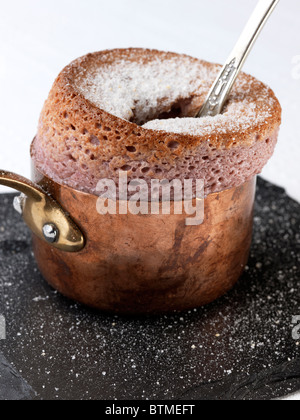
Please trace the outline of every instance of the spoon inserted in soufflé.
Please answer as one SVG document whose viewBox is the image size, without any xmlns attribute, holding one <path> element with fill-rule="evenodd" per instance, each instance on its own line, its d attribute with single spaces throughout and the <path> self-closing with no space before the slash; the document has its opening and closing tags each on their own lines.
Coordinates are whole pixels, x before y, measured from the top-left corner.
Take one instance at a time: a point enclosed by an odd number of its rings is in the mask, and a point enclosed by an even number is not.
<svg viewBox="0 0 300 420">
<path fill-rule="evenodd" d="M 221 71 L 213 85 L 204 104 L 199 112 L 194 116 L 197 118 L 209 116 L 215 116 L 221 113 L 236 80 L 253 46 L 265 24 L 280 0 L 260 0 L 245 28 L 240 38 Z"/>
</svg>

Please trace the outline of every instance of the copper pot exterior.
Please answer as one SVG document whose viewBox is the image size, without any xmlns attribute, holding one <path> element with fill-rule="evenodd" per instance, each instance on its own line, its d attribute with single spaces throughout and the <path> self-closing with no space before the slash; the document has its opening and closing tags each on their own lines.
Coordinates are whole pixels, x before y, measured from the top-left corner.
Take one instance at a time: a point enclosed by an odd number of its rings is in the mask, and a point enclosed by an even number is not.
<svg viewBox="0 0 300 420">
<path fill-rule="evenodd" d="M 135 315 L 187 310 L 210 303 L 230 290 L 238 280 L 248 260 L 252 236 L 256 178 L 239 187 L 208 196 L 205 200 L 205 220 L 201 226 L 185 226 L 186 215 L 99 215 L 96 210 L 97 197 L 56 183 L 34 169 L 32 179 L 50 193 L 71 216 L 85 234 L 86 246 L 82 251 L 74 254 L 56 250 L 33 234 L 33 249 L 40 271 L 49 284 L 66 296 L 89 306 L 108 312 Z"/>
</svg>

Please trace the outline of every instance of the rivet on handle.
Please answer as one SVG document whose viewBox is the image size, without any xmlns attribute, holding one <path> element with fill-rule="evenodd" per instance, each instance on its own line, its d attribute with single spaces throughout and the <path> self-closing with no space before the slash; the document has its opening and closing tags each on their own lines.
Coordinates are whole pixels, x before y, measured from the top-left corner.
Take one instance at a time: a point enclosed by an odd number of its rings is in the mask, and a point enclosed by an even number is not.
<svg viewBox="0 0 300 420">
<path fill-rule="evenodd" d="M 43 234 L 47 242 L 52 243 L 50 244 L 56 243 L 59 237 L 59 231 L 57 227 L 54 224 L 48 223 L 44 225 L 43 230 Z"/>
</svg>

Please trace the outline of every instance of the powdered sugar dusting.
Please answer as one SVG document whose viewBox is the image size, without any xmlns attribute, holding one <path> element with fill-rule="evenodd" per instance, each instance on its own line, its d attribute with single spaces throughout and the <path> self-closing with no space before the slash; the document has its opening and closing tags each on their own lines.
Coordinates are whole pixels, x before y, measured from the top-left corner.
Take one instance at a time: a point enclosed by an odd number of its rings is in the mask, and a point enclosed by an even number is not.
<svg viewBox="0 0 300 420">
<path fill-rule="evenodd" d="M 155 58 L 146 63 L 134 62 L 127 60 L 116 60 L 112 65 L 102 65 L 89 70 L 79 75 L 75 81 L 76 88 L 90 101 L 98 107 L 116 116 L 130 121 L 134 118 L 138 124 L 151 120 L 157 113 L 158 108 L 162 109 L 167 108 L 180 99 L 187 99 L 195 94 L 199 95 L 208 89 L 218 72 L 217 65 L 215 71 L 210 71 L 201 63 L 184 56 L 173 58 L 163 59 Z"/>
<path fill-rule="evenodd" d="M 259 123 L 264 123 L 272 114 L 274 100 L 268 88 L 262 85 L 257 90 L 257 81 L 242 74 L 238 79 L 232 92 L 228 105 L 223 114 L 216 117 L 200 118 L 192 118 L 188 111 L 181 106 L 180 118 L 161 119 L 160 113 L 171 110 L 172 105 L 185 100 L 191 100 L 196 97 L 203 102 L 209 90 L 219 71 L 219 66 L 208 66 L 203 62 L 194 60 L 184 55 L 171 58 L 153 58 L 146 62 L 133 61 L 129 59 L 116 60 L 113 64 L 107 64 L 95 65 L 82 73 L 78 74 L 75 80 L 75 85 L 78 91 L 87 99 L 98 107 L 120 118 L 137 123 L 148 129 L 199 136 L 204 135 L 243 132 Z"/>
<path fill-rule="evenodd" d="M 270 93 L 270 89 L 266 86 L 261 85 L 261 89 L 257 93 L 257 87 L 253 86 L 258 83 L 253 78 L 250 82 L 243 73 L 237 81 L 230 96 L 229 101 L 223 113 L 214 117 L 194 118 L 178 118 L 162 120 L 156 120 L 150 121 L 144 125 L 144 128 L 155 130 L 199 136 L 209 136 L 212 134 L 231 134 L 245 132 L 250 128 L 261 123 L 265 123 L 268 118 L 272 117 L 272 112 L 274 105 L 274 100 Z"/>
<path fill-rule="evenodd" d="M 244 101 L 233 100 L 229 104 L 225 112 L 215 117 L 193 118 L 177 118 L 162 120 L 154 120 L 146 123 L 143 127 L 148 129 L 199 136 L 205 135 L 209 137 L 212 133 L 217 134 L 239 133 L 243 132 L 257 124 L 265 122 L 267 118 L 273 116 L 267 106 L 263 111 L 261 108 L 258 109 L 256 104 L 245 97 Z"/>
</svg>

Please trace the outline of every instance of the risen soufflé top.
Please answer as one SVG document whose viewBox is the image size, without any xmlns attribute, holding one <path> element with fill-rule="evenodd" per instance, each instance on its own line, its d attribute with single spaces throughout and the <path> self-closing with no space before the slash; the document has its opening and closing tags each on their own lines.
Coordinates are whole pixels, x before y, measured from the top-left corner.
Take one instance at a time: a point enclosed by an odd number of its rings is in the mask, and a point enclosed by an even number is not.
<svg viewBox="0 0 300 420">
<path fill-rule="evenodd" d="M 274 152 L 281 120 L 281 107 L 272 90 L 256 79 L 243 73 L 239 76 L 223 113 L 217 117 L 194 118 L 195 113 L 202 105 L 214 80 L 220 70 L 220 66 L 202 61 L 188 56 L 151 50 L 137 49 L 105 51 L 88 55 L 76 60 L 64 69 L 56 80 L 42 111 L 37 135 L 32 146 L 32 155 L 37 168 L 55 181 L 85 192 L 95 194 L 98 181 L 107 178 L 118 180 L 120 170 L 128 172 L 128 182 L 139 177 L 150 183 L 152 179 L 205 179 L 205 195 L 243 184 L 261 171 Z"/>
</svg>

